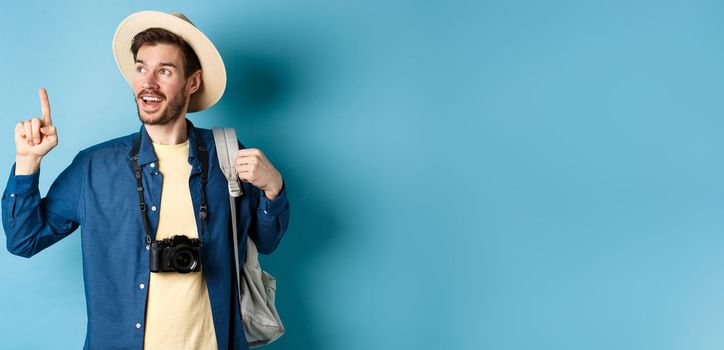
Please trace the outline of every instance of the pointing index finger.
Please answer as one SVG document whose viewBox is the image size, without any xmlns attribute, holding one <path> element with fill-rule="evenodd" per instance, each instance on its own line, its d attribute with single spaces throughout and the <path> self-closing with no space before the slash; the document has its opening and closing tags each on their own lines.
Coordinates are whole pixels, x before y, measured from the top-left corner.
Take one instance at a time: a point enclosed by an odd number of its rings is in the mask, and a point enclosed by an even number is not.
<svg viewBox="0 0 724 350">
<path fill-rule="evenodd" d="M 43 121 L 43 126 L 51 126 L 52 124 L 50 106 L 47 91 L 43 88 L 39 88 L 39 93 L 41 106 L 41 110 Z"/>
</svg>

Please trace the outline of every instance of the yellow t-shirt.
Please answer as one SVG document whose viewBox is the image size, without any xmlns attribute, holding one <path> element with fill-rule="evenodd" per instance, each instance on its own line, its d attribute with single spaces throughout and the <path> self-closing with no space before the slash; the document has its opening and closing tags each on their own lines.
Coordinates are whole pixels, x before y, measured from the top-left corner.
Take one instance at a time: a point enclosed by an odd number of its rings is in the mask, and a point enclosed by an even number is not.
<svg viewBox="0 0 724 350">
<path fill-rule="evenodd" d="M 183 274 L 174 272 L 150 273 L 146 313 L 146 326 L 144 340 L 144 348 L 148 350 L 161 350 L 165 349 L 184 350 L 217 349 L 217 345 L 208 292 L 202 264 L 202 271 Z M 159 220 L 156 241 L 176 235 L 185 235 L 191 238 L 199 238 L 189 187 L 189 179 L 192 166 L 188 163 L 189 145 L 187 140 L 184 144 L 170 145 L 153 144 L 158 160 L 158 170 L 163 177 L 162 194 L 160 206 Z"/>
</svg>

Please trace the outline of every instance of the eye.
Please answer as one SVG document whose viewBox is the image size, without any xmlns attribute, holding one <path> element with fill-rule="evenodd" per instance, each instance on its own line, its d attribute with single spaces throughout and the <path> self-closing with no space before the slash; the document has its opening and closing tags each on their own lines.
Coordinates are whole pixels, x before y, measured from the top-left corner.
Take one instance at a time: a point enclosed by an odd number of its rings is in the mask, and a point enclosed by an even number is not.
<svg viewBox="0 0 724 350">
<path fill-rule="evenodd" d="M 137 72 L 140 73 L 145 73 L 146 69 L 141 66 L 137 66 L 136 69 Z"/>
<path fill-rule="evenodd" d="M 167 76 L 171 74 L 171 71 L 165 68 L 163 68 L 158 72 L 162 75 L 163 75 Z"/>
</svg>

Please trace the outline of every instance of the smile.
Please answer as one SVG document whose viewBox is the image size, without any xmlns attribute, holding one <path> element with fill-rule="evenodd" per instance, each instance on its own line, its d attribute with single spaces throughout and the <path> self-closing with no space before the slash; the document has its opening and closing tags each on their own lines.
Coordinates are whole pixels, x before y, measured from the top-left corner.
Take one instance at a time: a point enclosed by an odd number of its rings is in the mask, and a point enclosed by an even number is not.
<svg viewBox="0 0 724 350">
<path fill-rule="evenodd" d="M 160 108 L 160 104 L 165 100 L 161 96 L 151 95 L 142 95 L 140 99 L 141 100 L 145 110 L 150 111 Z"/>
<path fill-rule="evenodd" d="M 146 102 L 160 102 L 163 100 L 159 97 L 145 96 L 141 98 Z"/>
</svg>

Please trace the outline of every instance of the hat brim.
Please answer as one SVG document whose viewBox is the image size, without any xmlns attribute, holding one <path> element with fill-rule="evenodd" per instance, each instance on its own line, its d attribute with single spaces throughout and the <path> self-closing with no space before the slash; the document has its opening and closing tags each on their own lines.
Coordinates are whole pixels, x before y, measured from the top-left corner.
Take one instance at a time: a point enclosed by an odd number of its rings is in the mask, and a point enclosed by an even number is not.
<svg viewBox="0 0 724 350">
<path fill-rule="evenodd" d="M 131 86 L 135 75 L 135 64 L 131 48 L 132 41 L 135 35 L 149 28 L 160 28 L 165 29 L 182 37 L 191 47 L 198 57 L 202 68 L 202 75 L 203 81 L 200 89 L 191 96 L 187 112 L 191 113 L 207 109 L 214 105 L 220 99 L 224 92 L 227 78 L 224 63 L 218 51 L 211 41 L 197 28 L 191 23 L 174 15 L 157 11 L 142 11 L 130 15 L 121 22 L 116 30 L 113 40 L 113 51 L 116 62 L 126 80 Z"/>
</svg>

